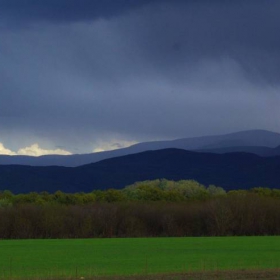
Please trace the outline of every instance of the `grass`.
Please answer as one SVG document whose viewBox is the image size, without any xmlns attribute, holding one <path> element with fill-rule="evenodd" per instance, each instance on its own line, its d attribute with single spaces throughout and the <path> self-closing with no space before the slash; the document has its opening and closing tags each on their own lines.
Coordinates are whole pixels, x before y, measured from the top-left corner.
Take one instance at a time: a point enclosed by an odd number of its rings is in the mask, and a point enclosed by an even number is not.
<svg viewBox="0 0 280 280">
<path fill-rule="evenodd" d="M 216 273 L 217 271 L 230 270 L 240 271 L 245 270 L 270 270 L 280 267 L 280 237 L 196 237 L 191 238 L 147 238 L 105 239 L 81 239 L 33 240 L 0 240 L 0 279 L 29 278 L 75 278 L 108 275 L 126 275 L 175 274 L 203 272 Z"/>
</svg>

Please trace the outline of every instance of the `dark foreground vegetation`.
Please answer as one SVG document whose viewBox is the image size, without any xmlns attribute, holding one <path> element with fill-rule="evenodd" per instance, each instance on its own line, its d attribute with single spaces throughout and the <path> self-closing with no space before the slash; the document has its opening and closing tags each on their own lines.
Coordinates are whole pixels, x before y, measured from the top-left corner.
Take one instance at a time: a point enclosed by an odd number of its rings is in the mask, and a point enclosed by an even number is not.
<svg viewBox="0 0 280 280">
<path fill-rule="evenodd" d="M 256 188 L 246 191 L 242 190 L 226 192 L 221 188 L 213 186 L 206 188 L 195 181 L 182 181 L 176 182 L 164 180 L 153 180 L 134 184 L 122 190 L 95 191 L 91 193 L 66 194 L 59 191 L 53 194 L 43 193 L 32 193 L 15 195 L 8 191 L 0 192 L 0 239 L 46 238 L 81 238 L 104 237 L 147 237 L 164 236 L 168 237 L 199 236 L 280 235 L 280 189 Z"/>
</svg>

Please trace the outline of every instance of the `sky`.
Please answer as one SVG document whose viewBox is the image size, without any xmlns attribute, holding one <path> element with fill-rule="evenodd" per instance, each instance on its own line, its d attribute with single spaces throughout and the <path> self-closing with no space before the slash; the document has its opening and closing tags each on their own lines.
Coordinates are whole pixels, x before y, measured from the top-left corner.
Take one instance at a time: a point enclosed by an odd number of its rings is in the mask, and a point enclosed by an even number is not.
<svg viewBox="0 0 280 280">
<path fill-rule="evenodd" d="M 0 0 L 0 154 L 25 155 L 88 153 L 124 147 L 138 142 L 220 134 L 252 129 L 264 129 L 280 133 L 280 35 L 280 0 L 207 0 L 55 0 Z"/>
</svg>

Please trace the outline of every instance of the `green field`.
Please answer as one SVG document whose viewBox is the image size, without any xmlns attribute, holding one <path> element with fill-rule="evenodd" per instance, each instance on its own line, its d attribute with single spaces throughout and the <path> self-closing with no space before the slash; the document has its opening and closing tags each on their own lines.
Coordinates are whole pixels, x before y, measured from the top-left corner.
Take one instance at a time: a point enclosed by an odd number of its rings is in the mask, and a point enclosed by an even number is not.
<svg viewBox="0 0 280 280">
<path fill-rule="evenodd" d="M 85 277 L 97 275 L 122 275 L 163 273 L 228 270 L 280 268 L 280 237 L 194 237 L 192 238 L 147 238 L 105 239 L 81 239 L 33 240 L 0 240 L 0 278 L 5 279 L 21 277 L 43 278 L 48 277 Z"/>
</svg>

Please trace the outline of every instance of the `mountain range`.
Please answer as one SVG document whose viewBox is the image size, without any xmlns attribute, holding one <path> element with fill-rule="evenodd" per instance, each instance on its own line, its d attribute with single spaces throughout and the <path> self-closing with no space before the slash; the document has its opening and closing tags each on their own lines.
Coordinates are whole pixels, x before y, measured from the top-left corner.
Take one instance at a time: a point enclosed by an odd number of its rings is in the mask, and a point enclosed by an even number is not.
<svg viewBox="0 0 280 280">
<path fill-rule="evenodd" d="M 280 188 L 280 156 L 272 157 L 262 157 L 248 153 L 232 153 L 220 154 L 195 152 L 172 148 L 145 152 L 108 159 L 94 163 L 77 167 L 66 167 L 54 166 L 46 167 L 14 165 L 0 165 L 0 189 L 4 190 L 6 189 L 16 193 L 25 193 L 33 191 L 39 192 L 43 191 L 54 192 L 58 190 L 66 192 L 89 192 L 95 189 L 122 188 L 137 181 L 151 180 L 159 178 L 165 178 L 171 180 L 193 179 L 207 186 L 211 184 L 222 187 L 226 190 L 237 189 L 244 189 L 261 186 L 263 187 Z"/>
<path fill-rule="evenodd" d="M 223 135 L 180 139 L 176 140 L 140 143 L 127 148 L 111 151 L 83 155 L 30 157 L 12 156 L 0 156 L 0 190 L 9 190 L 15 193 L 20 193 L 48 191 L 52 193 L 58 190 L 65 192 L 89 192 L 97 189 L 122 188 L 137 181 L 151 180 L 163 178 L 171 180 L 182 180 L 193 179 L 207 186 L 211 184 L 222 187 L 226 190 L 237 189 L 246 189 L 260 186 L 274 188 L 280 188 L 280 134 L 261 130 L 254 130 Z"/>
<path fill-rule="evenodd" d="M 165 141 L 156 141 L 140 143 L 133 145 L 129 147 L 116 150 L 87 154 L 59 155 L 47 155 L 38 157 L 26 156 L 14 156 L 0 155 L 0 164 L 5 165 L 12 164 L 38 166 L 55 166 L 75 167 L 100 161 L 106 159 L 152 150 L 156 150 L 172 148 L 211 153 L 219 153 L 221 154 L 233 152 L 246 152 L 267 157 L 280 155 L 280 135 L 279 133 L 262 130 L 247 130 L 249 131 L 244 131 L 221 135 L 196 137 Z"/>
</svg>

